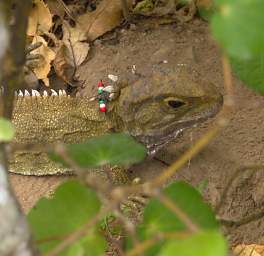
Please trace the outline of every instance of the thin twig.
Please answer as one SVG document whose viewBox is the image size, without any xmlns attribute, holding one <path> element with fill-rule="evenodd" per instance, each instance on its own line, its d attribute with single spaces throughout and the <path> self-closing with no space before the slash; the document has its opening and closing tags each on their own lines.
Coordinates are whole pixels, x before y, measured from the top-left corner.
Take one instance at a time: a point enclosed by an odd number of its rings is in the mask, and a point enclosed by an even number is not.
<svg viewBox="0 0 264 256">
<path fill-rule="evenodd" d="M 229 58 L 225 55 L 223 55 L 222 58 L 223 73 L 224 79 L 224 86 L 226 94 L 224 104 L 225 107 L 230 106 L 228 107 L 233 107 L 234 105 L 234 89 L 233 85 L 232 80 L 231 68 Z"/>
<path fill-rule="evenodd" d="M 66 14 L 75 22 L 77 22 L 75 18 L 73 16 L 71 12 L 65 3 L 61 0 L 57 0 L 57 1 L 63 8 Z M 63 21 L 63 17 L 59 17 L 62 19 Z"/>
<path fill-rule="evenodd" d="M 129 10 L 127 0 L 120 0 L 122 5 L 123 15 L 126 21 L 127 20 L 128 22 L 130 15 L 129 14 Z"/>
<path fill-rule="evenodd" d="M 147 240 L 141 243 L 134 247 L 131 251 L 126 254 L 126 256 L 137 256 L 142 254 L 148 249 L 155 245 L 157 243 L 157 239 L 150 239 L 148 240 Z"/>
</svg>

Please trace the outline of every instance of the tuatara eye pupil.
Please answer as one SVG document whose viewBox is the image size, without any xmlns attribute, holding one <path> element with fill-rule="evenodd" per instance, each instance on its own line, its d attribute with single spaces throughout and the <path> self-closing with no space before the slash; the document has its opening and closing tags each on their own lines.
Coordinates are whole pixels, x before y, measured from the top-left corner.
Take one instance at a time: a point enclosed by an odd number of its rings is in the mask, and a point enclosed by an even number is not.
<svg viewBox="0 0 264 256">
<path fill-rule="evenodd" d="M 169 106 L 176 109 L 177 108 L 181 107 L 181 106 L 185 105 L 185 103 L 181 101 L 173 100 L 169 100 L 168 103 Z"/>
</svg>

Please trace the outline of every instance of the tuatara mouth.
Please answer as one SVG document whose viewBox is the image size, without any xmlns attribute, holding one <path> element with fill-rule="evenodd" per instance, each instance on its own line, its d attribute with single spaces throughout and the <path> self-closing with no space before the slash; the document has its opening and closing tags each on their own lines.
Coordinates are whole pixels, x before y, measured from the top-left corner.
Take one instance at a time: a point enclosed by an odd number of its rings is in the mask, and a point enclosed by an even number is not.
<svg viewBox="0 0 264 256">
<path fill-rule="evenodd" d="M 144 144 L 147 150 L 148 155 L 152 155 L 156 154 L 159 150 L 163 148 L 167 145 L 171 143 L 183 133 L 183 130 L 194 127 L 206 121 L 210 118 L 213 118 L 220 110 L 222 106 L 223 100 L 222 95 L 221 98 L 211 106 L 208 111 L 204 112 L 198 116 L 194 119 L 187 120 L 181 121 L 175 120 L 177 121 L 170 123 L 170 128 L 175 127 L 176 127 L 173 131 L 162 134 L 158 134 L 150 136 L 141 136 L 136 139 L 143 144 Z"/>
<path fill-rule="evenodd" d="M 168 144 L 170 143 L 181 135 L 184 129 L 179 129 L 181 130 L 177 130 L 171 134 L 170 134 L 159 139 L 158 143 L 154 143 L 146 144 L 146 147 L 148 155 L 155 155 L 157 152 Z"/>
</svg>

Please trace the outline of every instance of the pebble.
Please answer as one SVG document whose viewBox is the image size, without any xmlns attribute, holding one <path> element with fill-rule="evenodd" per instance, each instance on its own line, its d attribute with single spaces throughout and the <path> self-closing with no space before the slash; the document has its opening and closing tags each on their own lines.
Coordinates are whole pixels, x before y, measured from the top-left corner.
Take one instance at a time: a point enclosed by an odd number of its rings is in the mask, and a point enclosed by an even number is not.
<svg viewBox="0 0 264 256">
<path fill-rule="evenodd" d="M 130 30 L 135 31 L 137 27 L 136 26 L 135 24 L 130 24 Z"/>
</svg>

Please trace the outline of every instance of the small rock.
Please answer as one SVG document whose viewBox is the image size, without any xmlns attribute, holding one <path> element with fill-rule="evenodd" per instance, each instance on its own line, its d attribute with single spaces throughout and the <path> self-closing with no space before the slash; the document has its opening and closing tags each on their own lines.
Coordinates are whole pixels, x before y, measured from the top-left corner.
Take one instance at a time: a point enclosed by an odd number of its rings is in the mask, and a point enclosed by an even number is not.
<svg viewBox="0 0 264 256">
<path fill-rule="evenodd" d="M 127 34 L 127 30 L 125 29 L 121 29 L 120 33 L 121 32 L 123 34 Z"/>
<path fill-rule="evenodd" d="M 135 24 L 130 24 L 130 30 L 135 31 L 137 27 L 136 26 Z"/>
<path fill-rule="evenodd" d="M 135 74 L 136 74 L 136 65 L 133 65 L 132 68 L 132 73 Z"/>
</svg>

